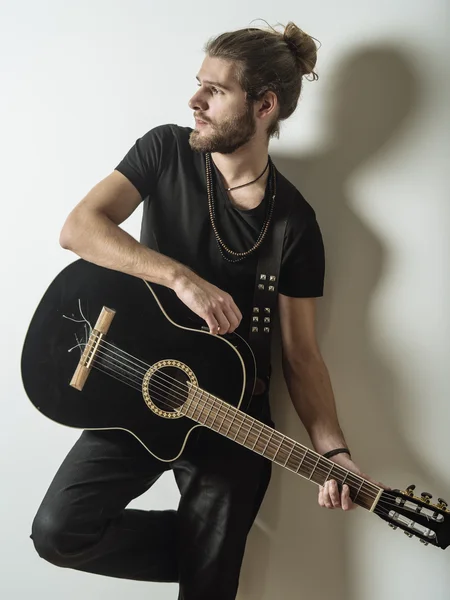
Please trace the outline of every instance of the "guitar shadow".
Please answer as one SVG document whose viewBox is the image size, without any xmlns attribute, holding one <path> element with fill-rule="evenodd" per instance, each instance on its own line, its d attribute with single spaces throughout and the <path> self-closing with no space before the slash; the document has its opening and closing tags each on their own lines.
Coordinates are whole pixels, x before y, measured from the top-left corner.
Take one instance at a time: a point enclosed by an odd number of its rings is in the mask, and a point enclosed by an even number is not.
<svg viewBox="0 0 450 600">
<path fill-rule="evenodd" d="M 317 155 L 294 157 L 279 154 L 273 157 L 278 169 L 300 190 L 315 209 L 323 234 L 327 257 L 325 297 L 319 301 L 318 332 L 320 346 L 331 376 L 342 426 L 357 463 L 368 475 L 393 487 L 405 486 L 414 481 L 450 497 L 450 488 L 443 489 L 437 473 L 432 472 L 402 428 L 402 420 L 410 409 L 407 384 L 376 348 L 368 310 L 390 261 L 389 250 L 352 207 L 348 183 L 354 172 L 376 158 L 378 152 L 395 152 L 395 145 L 412 121 L 420 99 L 420 88 L 409 59 L 399 47 L 369 46 L 349 56 L 335 68 L 332 88 L 325 93 L 329 101 L 323 113 L 324 129 L 330 136 Z M 349 570 L 356 557 L 351 545 L 366 520 L 376 520 L 360 508 L 348 514 L 320 508 L 317 503 L 317 487 L 274 465 L 271 484 L 248 540 L 238 598 L 242 600 L 268 600 L 274 598 L 320 600 L 329 596 L 336 600 L 356 600 L 359 596 L 352 586 Z M 280 335 L 278 326 L 273 343 L 274 372 L 271 397 L 272 413 L 277 429 L 311 448 L 310 440 L 304 431 L 287 394 L 280 367 Z M 376 527 L 384 526 L 387 544 L 397 536 L 403 538 L 377 519 Z"/>
</svg>

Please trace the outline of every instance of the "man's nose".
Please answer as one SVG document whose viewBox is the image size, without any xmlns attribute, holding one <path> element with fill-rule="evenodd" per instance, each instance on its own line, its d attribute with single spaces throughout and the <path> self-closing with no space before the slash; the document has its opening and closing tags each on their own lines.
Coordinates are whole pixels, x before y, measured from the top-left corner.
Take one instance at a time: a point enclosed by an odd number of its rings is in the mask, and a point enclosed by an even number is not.
<svg viewBox="0 0 450 600">
<path fill-rule="evenodd" d="M 203 96 L 202 97 L 201 91 L 199 91 L 190 99 L 188 104 L 191 109 L 194 110 L 198 110 L 205 111 L 207 108 L 207 103 Z"/>
</svg>

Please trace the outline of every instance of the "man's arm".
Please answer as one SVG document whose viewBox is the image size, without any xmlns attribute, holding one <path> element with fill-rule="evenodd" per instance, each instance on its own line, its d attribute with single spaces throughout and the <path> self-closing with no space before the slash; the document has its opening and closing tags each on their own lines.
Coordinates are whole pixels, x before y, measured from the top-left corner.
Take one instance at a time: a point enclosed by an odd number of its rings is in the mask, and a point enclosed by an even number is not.
<svg viewBox="0 0 450 600">
<path fill-rule="evenodd" d="M 92 189 L 71 212 L 67 218 L 60 235 L 61 246 L 74 252 L 87 261 L 170 287 L 184 304 L 199 316 L 205 320 L 211 332 L 224 334 L 236 330 L 243 316 L 231 296 L 198 276 L 186 266 L 141 244 L 118 226 L 132 214 L 142 200 L 139 191 L 123 174 L 115 170 L 96 185 Z"/>
<path fill-rule="evenodd" d="M 174 282 L 186 269 L 177 262 L 142 245 L 118 226 L 133 213 L 142 200 L 140 194 L 134 185 L 119 171 L 114 171 L 97 184 L 78 204 L 68 216 L 60 234 L 60 243 L 63 248 L 71 250 L 87 261 L 167 286 L 172 287 Z"/>
<path fill-rule="evenodd" d="M 338 421 L 336 407 L 329 375 L 318 346 L 315 327 L 316 305 L 316 298 L 299 298 L 289 297 L 279 294 L 279 307 L 282 342 L 282 361 L 284 375 L 292 401 L 309 435 L 315 450 L 321 454 L 333 449 L 347 446 L 346 442 Z M 344 484 L 341 494 L 335 480 L 328 480 L 323 487 L 319 486 L 318 503 L 323 507 L 349 510 L 357 506 L 350 500 L 350 488 Z M 332 460 L 358 475 L 365 476 L 347 454 L 338 454 Z"/>
<path fill-rule="evenodd" d="M 338 421 L 334 396 L 328 371 L 320 352 L 316 337 L 315 323 L 316 313 L 316 298 L 297 298 L 289 297 L 279 294 L 280 321 L 282 338 L 282 356 L 283 372 L 293 404 L 309 435 L 312 443 L 317 452 L 322 454 L 333 449 L 346 446 L 346 442 Z"/>
</svg>

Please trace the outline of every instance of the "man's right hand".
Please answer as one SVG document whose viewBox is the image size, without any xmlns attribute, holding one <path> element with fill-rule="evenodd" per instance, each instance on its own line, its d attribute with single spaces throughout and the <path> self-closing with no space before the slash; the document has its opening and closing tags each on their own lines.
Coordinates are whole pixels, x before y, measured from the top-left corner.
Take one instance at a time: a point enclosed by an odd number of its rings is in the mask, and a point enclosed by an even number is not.
<svg viewBox="0 0 450 600">
<path fill-rule="evenodd" d="M 231 333 L 237 328 L 241 321 L 242 315 L 239 309 L 230 295 L 212 284 L 203 279 L 194 273 L 190 271 L 177 278 L 172 288 L 182 302 L 196 314 L 200 317 L 205 320 L 212 334 L 220 334 Z"/>
</svg>

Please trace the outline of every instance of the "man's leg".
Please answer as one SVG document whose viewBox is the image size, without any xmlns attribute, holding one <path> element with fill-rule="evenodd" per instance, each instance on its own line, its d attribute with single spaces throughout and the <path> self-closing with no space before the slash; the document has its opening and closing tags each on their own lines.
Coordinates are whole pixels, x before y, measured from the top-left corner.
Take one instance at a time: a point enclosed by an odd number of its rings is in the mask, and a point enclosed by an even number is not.
<svg viewBox="0 0 450 600">
<path fill-rule="evenodd" d="M 211 431 L 202 431 L 197 442 L 188 445 L 181 458 L 173 464 L 174 473 L 181 493 L 181 498 L 178 510 L 179 534 L 179 573 L 180 591 L 179 600 L 235 600 L 247 535 L 258 511 L 270 480 L 271 464 L 268 460 Z"/>
<path fill-rule="evenodd" d="M 176 552 L 177 540 L 176 511 L 148 511 L 125 509 L 129 502 L 146 491 L 170 466 L 154 458 L 130 433 L 119 430 L 102 431 L 84 431 L 62 464 L 51 484 L 34 519 L 31 536 L 37 551 L 41 557 L 57 565 L 110 576 L 152 581 L 178 581 Z"/>
</svg>

